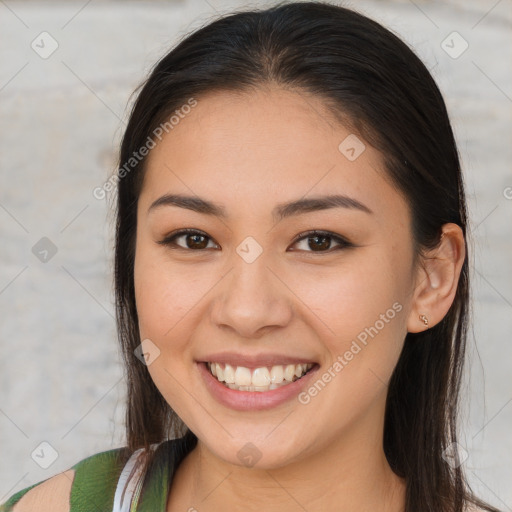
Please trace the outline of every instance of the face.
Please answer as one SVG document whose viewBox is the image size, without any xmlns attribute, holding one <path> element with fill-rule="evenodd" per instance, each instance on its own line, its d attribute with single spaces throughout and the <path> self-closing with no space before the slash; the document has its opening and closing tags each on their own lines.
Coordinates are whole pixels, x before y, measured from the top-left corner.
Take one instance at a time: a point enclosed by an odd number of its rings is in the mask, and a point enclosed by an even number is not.
<svg viewBox="0 0 512 512">
<path fill-rule="evenodd" d="M 134 280 L 141 339 L 149 355 L 148 371 L 163 396 L 209 452 L 227 463 L 242 465 L 249 455 L 255 467 L 274 468 L 328 451 L 354 440 L 381 439 L 387 385 L 402 348 L 414 284 L 413 245 L 410 214 L 406 202 L 385 176 L 381 154 L 331 118 L 318 98 L 275 88 L 245 94 L 217 93 L 197 98 L 197 103 L 149 154 L 143 187 L 138 202 Z M 231 389 L 211 375 L 205 362 L 220 363 L 214 370 L 241 385 L 259 385 L 260 391 Z M 155 201 L 167 195 L 192 197 L 189 201 L 166 200 Z M 310 369 L 301 379 L 290 376 Z"/>
</svg>

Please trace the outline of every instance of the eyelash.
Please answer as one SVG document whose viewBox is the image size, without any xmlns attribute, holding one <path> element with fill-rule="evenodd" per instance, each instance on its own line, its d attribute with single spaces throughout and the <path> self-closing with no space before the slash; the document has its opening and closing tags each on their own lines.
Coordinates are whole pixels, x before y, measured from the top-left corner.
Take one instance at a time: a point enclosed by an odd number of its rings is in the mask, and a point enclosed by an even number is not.
<svg viewBox="0 0 512 512">
<path fill-rule="evenodd" d="M 316 254 L 322 254 L 331 253 L 336 250 L 344 249 L 354 247 L 352 243 L 340 236 L 327 231 L 315 230 L 312 230 L 298 234 L 293 243 L 294 244 L 314 236 L 322 236 L 327 237 L 339 244 L 339 246 L 323 251 L 302 251 Z M 179 246 L 175 242 L 176 239 L 189 234 L 202 236 L 210 240 L 213 240 L 207 234 L 201 231 L 193 229 L 183 229 L 170 234 L 162 240 L 156 243 L 167 246 L 173 250 L 181 250 L 189 252 L 202 252 L 207 249 L 192 249 Z"/>
</svg>

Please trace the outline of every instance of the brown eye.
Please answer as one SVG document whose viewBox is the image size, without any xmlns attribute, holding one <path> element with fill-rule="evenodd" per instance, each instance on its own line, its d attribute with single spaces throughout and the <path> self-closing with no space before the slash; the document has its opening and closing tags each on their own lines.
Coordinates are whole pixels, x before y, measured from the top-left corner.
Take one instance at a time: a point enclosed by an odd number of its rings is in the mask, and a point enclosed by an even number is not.
<svg viewBox="0 0 512 512">
<path fill-rule="evenodd" d="M 204 236 L 199 234 L 187 234 L 182 236 L 186 237 L 185 238 L 187 247 L 191 249 L 204 249 L 208 244 L 206 240 L 208 238 Z"/>
<path fill-rule="evenodd" d="M 313 230 L 309 232 L 303 233 L 295 240 L 294 245 L 302 242 L 306 246 L 300 249 L 302 252 L 325 253 L 355 246 L 347 240 L 333 233 Z M 218 248 L 218 245 L 214 243 L 210 237 L 204 233 L 193 229 L 186 229 L 172 233 L 164 239 L 157 243 L 167 246 L 173 249 L 179 249 L 195 251 L 201 251 L 205 249 L 212 248 L 209 243 L 213 243 L 213 248 Z M 332 247 L 333 242 L 338 245 Z M 181 238 L 182 242 L 178 243 Z"/>
<path fill-rule="evenodd" d="M 211 239 L 205 234 L 196 230 L 189 229 L 187 230 L 181 230 L 170 235 L 163 240 L 158 241 L 159 244 L 173 246 L 176 248 L 187 250 L 200 250 L 208 248 L 208 241 Z M 180 239 L 184 239 L 184 245 L 176 242 Z"/>
<path fill-rule="evenodd" d="M 319 250 L 329 249 L 331 244 L 331 237 L 323 235 L 315 235 L 311 237 L 308 237 L 308 241 L 309 247 L 313 249 L 314 251 Z"/>
<path fill-rule="evenodd" d="M 299 237 L 294 244 L 305 242 L 305 248 L 299 249 L 308 252 L 330 252 L 331 246 L 333 241 L 339 245 L 333 248 L 333 250 L 337 250 L 349 247 L 354 247 L 351 243 L 339 236 L 329 232 L 314 231 L 299 235 Z"/>
</svg>

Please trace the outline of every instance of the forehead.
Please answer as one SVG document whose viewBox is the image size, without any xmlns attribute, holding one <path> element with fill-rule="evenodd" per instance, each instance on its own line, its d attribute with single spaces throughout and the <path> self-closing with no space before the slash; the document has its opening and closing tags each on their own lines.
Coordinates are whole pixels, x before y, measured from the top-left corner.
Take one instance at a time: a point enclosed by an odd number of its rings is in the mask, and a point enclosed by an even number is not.
<svg viewBox="0 0 512 512">
<path fill-rule="evenodd" d="M 235 210 L 241 206 L 269 212 L 275 204 L 287 199 L 336 193 L 351 196 L 364 202 L 372 210 L 393 209 L 403 216 L 406 205 L 385 174 L 381 154 L 345 126 L 336 121 L 320 99 L 310 94 L 273 88 L 241 93 L 215 92 L 197 98 L 197 104 L 166 134 L 148 156 L 143 188 L 139 201 L 147 206 L 162 194 L 174 192 L 207 197 L 213 201 L 228 205 L 232 203 Z"/>
</svg>

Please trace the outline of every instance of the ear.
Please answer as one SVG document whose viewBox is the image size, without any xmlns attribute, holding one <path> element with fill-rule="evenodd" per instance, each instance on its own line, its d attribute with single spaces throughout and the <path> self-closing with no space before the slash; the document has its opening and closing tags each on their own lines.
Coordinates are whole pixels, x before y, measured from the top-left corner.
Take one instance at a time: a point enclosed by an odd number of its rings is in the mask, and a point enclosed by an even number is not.
<svg viewBox="0 0 512 512">
<path fill-rule="evenodd" d="M 441 239 L 437 247 L 421 255 L 418 263 L 415 286 L 411 308 L 407 323 L 407 331 L 413 333 L 420 332 L 432 327 L 438 323 L 444 318 L 451 306 L 455 296 L 462 267 L 466 254 L 464 237 L 461 227 L 453 223 L 443 224 Z"/>
</svg>

